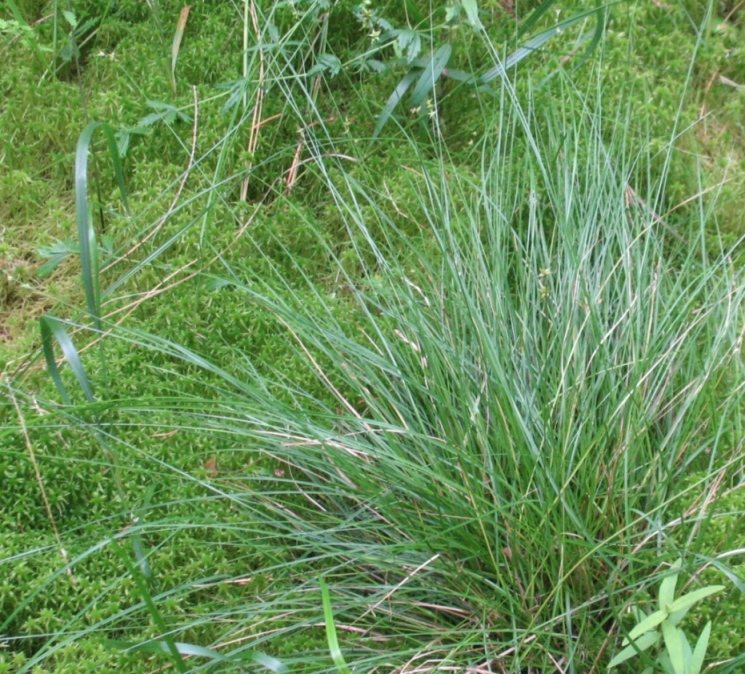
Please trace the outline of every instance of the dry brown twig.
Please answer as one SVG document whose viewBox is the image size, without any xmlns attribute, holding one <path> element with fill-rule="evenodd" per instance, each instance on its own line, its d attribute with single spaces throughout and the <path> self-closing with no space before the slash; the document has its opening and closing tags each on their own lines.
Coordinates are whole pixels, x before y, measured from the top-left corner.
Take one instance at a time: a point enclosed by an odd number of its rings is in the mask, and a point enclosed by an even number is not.
<svg viewBox="0 0 745 674">
<path fill-rule="evenodd" d="M 17 414 L 29 456 L 40 491 L 46 512 L 68 576 L 73 584 L 77 582 L 72 573 L 67 553 L 62 544 L 61 537 L 55 520 L 52 511 L 50 502 L 46 491 L 41 473 L 36 456 L 20 406 L 14 393 L 10 385 L 10 381 L 6 377 L 6 382 L 9 394 Z"/>
<path fill-rule="evenodd" d="M 240 201 L 246 201 L 250 179 L 250 173 L 253 163 L 253 156 L 257 148 L 259 132 L 264 123 L 261 119 L 263 108 L 265 64 L 263 51 L 259 49 L 259 79 L 256 92 L 256 101 L 253 112 L 252 118 L 252 122 L 247 145 L 247 152 L 250 158 L 246 168 L 247 174 L 242 183 L 240 194 Z M 250 7 L 251 20 L 252 26 L 258 42 L 260 38 L 257 13 L 255 1 L 251 0 Z"/>
</svg>

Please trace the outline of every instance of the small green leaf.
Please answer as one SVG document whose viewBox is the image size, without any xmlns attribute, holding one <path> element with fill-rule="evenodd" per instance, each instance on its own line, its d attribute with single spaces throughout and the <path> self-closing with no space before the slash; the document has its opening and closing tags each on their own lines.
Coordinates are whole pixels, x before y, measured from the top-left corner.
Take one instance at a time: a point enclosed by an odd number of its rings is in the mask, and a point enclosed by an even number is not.
<svg viewBox="0 0 745 674">
<path fill-rule="evenodd" d="M 457 18 L 460 13 L 462 9 L 459 5 L 451 4 L 446 7 L 445 22 L 448 24 L 453 22 Z"/>
<path fill-rule="evenodd" d="M 61 10 L 64 17 L 73 29 L 77 26 L 78 21 L 74 12 L 67 10 Z"/>
<path fill-rule="evenodd" d="M 675 674 L 686 674 L 685 669 L 685 663 L 684 654 L 680 631 L 669 621 L 662 622 L 662 631 L 667 652 L 669 656 Z"/>
<path fill-rule="evenodd" d="M 446 66 L 452 53 L 452 46 L 446 43 L 441 46 L 433 56 L 431 60 L 421 75 L 414 88 L 409 99 L 412 106 L 416 107 L 423 104 Z"/>
<path fill-rule="evenodd" d="M 686 674 L 689 674 L 689 666 L 692 656 L 692 650 L 685 634 L 682 630 L 678 629 L 678 631 L 681 643 L 683 655 L 683 660 L 686 664 Z"/>
<path fill-rule="evenodd" d="M 421 51 L 421 36 L 417 31 L 409 29 L 403 29 L 398 32 L 396 44 L 396 48 L 400 55 L 405 58 L 407 64 L 412 63 L 419 55 Z"/>
<path fill-rule="evenodd" d="M 79 254 L 79 248 L 76 243 L 69 239 L 62 241 L 58 241 L 48 246 L 43 246 L 38 249 L 38 254 L 48 260 L 40 266 L 37 271 L 38 278 L 47 278 L 57 267 L 63 260 L 71 254 Z"/>
<path fill-rule="evenodd" d="M 666 607 L 674 601 L 675 590 L 678 576 L 683 560 L 679 559 L 671 565 L 671 573 L 662 580 L 659 587 L 658 602 L 659 610 L 666 610 Z"/>
<path fill-rule="evenodd" d="M 687 610 L 697 602 L 705 598 L 726 589 L 721 585 L 716 585 L 714 586 L 708 586 L 683 595 L 674 601 L 669 606 L 669 614 Z"/>
<path fill-rule="evenodd" d="M 708 646 L 709 639 L 711 631 L 711 622 L 708 622 L 704 628 L 698 640 L 690 660 L 690 669 L 689 674 L 700 674 L 701 670 Z"/>
<path fill-rule="evenodd" d="M 608 669 L 615 667 L 629 659 L 641 651 L 644 651 L 656 644 L 660 640 L 660 635 L 657 631 L 645 633 L 632 644 L 630 644 L 615 656 L 608 665 Z"/>
<path fill-rule="evenodd" d="M 658 662 L 662 669 L 665 674 L 676 674 L 674 669 L 669 655 L 665 649 L 658 655 Z"/>
<path fill-rule="evenodd" d="M 316 64 L 308 71 L 308 75 L 313 76 L 328 71 L 332 78 L 339 74 L 342 68 L 342 64 L 339 58 L 332 54 L 324 53 L 319 56 Z"/>
<path fill-rule="evenodd" d="M 656 611 L 650 615 L 632 629 L 629 634 L 628 638 L 624 639 L 623 645 L 635 640 L 641 635 L 655 628 L 663 622 L 668 617 L 668 613 L 665 611 Z"/>
<path fill-rule="evenodd" d="M 475 30 L 483 30 L 483 25 L 480 20 L 478 14 L 478 7 L 477 0 L 461 0 L 461 4 L 466 14 L 468 24 Z"/>
<path fill-rule="evenodd" d="M 417 75 L 416 71 L 412 70 L 405 75 L 399 83 L 396 88 L 387 101 L 380 115 L 379 115 L 373 135 L 373 139 L 377 138 L 385 125 L 388 121 L 399 103 L 408 89 L 413 83 Z"/>
<path fill-rule="evenodd" d="M 210 291 L 215 291 L 225 287 L 233 285 L 235 281 L 225 278 L 220 278 L 216 277 L 208 280 L 205 284 L 205 288 Z"/>
</svg>

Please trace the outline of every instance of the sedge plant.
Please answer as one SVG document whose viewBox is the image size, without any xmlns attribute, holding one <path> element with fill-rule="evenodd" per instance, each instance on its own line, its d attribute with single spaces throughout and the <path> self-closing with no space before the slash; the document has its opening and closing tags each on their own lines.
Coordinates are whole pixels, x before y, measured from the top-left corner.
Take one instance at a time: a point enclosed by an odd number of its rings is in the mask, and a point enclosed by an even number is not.
<svg viewBox="0 0 745 674">
<path fill-rule="evenodd" d="M 315 234 L 328 262 L 325 272 L 310 274 L 278 239 L 279 258 L 256 245 L 252 261 L 228 260 L 207 286 L 213 304 L 236 297 L 272 321 L 298 368 L 290 373 L 242 353 L 227 366 L 174 342 L 123 327 L 112 333 L 142 351 L 182 363 L 203 376 L 211 396 L 109 401 L 131 425 L 147 427 L 154 410 L 169 410 L 181 427 L 222 438 L 242 465 L 274 465 L 271 473 L 238 470 L 227 479 L 198 479 L 210 496 L 243 517 L 241 547 L 266 560 L 251 572 L 285 579 L 253 600 L 245 598 L 198 619 L 224 626 L 210 652 L 232 643 L 230 661 L 240 662 L 240 650 L 279 653 L 285 666 L 309 672 L 329 671 L 329 649 L 320 644 L 303 653 L 282 654 L 282 643 L 325 625 L 336 664 L 351 670 L 438 671 L 448 667 L 539 671 L 562 661 L 573 671 L 588 671 L 607 650 L 613 602 L 630 594 L 646 570 L 633 560 L 653 553 L 659 539 L 674 544 L 688 534 L 677 512 L 682 498 L 707 497 L 742 465 L 735 432 L 742 399 L 739 347 L 745 283 L 726 257 L 708 251 L 705 224 L 694 214 L 678 228 L 685 246 L 662 225 L 667 207 L 647 156 L 633 149 L 630 111 L 609 116 L 596 98 L 565 87 L 560 111 L 527 111 L 506 83 L 500 108 L 484 136 L 478 173 L 455 169 L 442 146 L 434 158 L 413 147 L 417 163 L 399 169 L 394 187 L 382 192 L 364 165 L 324 155 L 323 127 L 307 128 L 314 177 L 328 194 L 323 226 L 298 210 L 298 221 Z M 322 573 L 336 602 L 330 619 L 328 592 L 314 580 Z M 174 644 L 188 623 L 165 625 Z M 325 227 L 336 227 L 337 242 L 331 244 Z M 702 476 L 692 486 L 681 488 L 692 473 Z M 170 594 L 152 596 L 153 607 Z"/>
<path fill-rule="evenodd" d="M 274 209 L 292 217 L 292 233 L 261 234 L 271 215 L 262 209 L 242 234 L 240 255 L 220 249 L 216 266 L 194 277 L 192 313 L 218 317 L 220 306 L 237 307 L 228 318 L 207 323 L 228 344 L 211 352 L 130 325 L 110 326 L 92 295 L 93 337 L 138 354 L 138 368 L 157 373 L 159 385 L 136 395 L 120 389 L 108 362 L 106 400 L 96 398 L 105 366 L 59 336 L 86 327 L 58 319 L 45 340 L 50 363 L 54 336 L 75 363 L 74 378 L 91 384 L 82 403 L 39 401 L 57 424 L 90 428 L 117 451 L 117 475 L 132 476 L 131 500 L 143 500 L 136 478 L 168 483 L 169 498 L 126 506 L 133 516 L 72 561 L 70 567 L 131 541 L 139 569 L 183 530 L 210 532 L 203 545 L 231 553 L 220 574 L 195 569 L 190 577 L 154 583 L 129 560 L 106 592 L 141 596 L 117 613 L 87 622 L 84 610 L 47 638 L 21 671 L 28 671 L 69 642 L 149 626 L 125 641 L 131 653 L 160 654 L 182 671 L 240 671 L 260 653 L 294 671 L 508 671 L 591 671 L 620 646 L 607 626 L 618 619 L 614 607 L 632 597 L 661 548 L 699 544 L 679 507 L 694 502 L 702 514 L 723 484 L 735 484 L 743 466 L 739 425 L 743 400 L 741 348 L 745 280 L 722 249 L 711 246 L 707 208 L 676 209 L 665 199 L 665 180 L 677 134 L 657 156 L 631 108 L 606 109 L 600 87 L 580 90 L 564 75 L 551 80 L 551 105 L 533 106 L 539 93 L 497 76 L 484 109 L 483 133 L 464 162 L 455 161 L 446 142 L 447 110 L 434 106 L 425 141 L 381 134 L 375 152 L 386 152 L 388 172 L 334 133 L 314 91 L 291 58 L 277 84 L 302 130 L 302 187 L 317 198 L 305 209 L 289 191 L 270 185 Z M 230 204 L 227 151 L 205 200 L 209 204 Z M 141 438 L 188 435 L 177 458 L 163 459 Z M 218 449 L 222 466 L 211 460 L 199 471 L 187 467 L 192 444 Z M 316 253 L 310 265 L 296 241 L 300 232 Z M 252 342 L 243 338 L 259 325 L 263 334 Z M 213 230 L 202 224 L 201 240 L 209 242 Z M 178 612 L 181 604 L 200 607 L 198 613 Z M 207 590 L 217 599 L 199 604 Z M 54 379 L 71 379 L 63 367 Z"/>
</svg>

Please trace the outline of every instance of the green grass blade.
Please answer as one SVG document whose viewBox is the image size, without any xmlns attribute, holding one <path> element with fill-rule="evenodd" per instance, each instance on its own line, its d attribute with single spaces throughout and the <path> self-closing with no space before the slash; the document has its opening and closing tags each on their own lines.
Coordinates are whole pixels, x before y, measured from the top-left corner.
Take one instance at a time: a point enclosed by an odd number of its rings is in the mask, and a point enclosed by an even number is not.
<svg viewBox="0 0 745 674">
<path fill-rule="evenodd" d="M 40 318 L 40 325 L 42 340 L 42 346 L 48 369 L 58 391 L 67 404 L 72 404 L 71 399 L 62 380 L 54 354 L 52 338 L 56 340 L 76 379 L 80 385 L 88 402 L 94 402 L 93 390 L 84 369 L 77 350 L 68 334 L 59 321 L 52 316 L 48 315 Z"/>
<path fill-rule="evenodd" d="M 182 674 L 187 674 L 188 669 L 175 642 L 160 613 L 146 581 L 135 566 L 133 566 L 127 555 L 116 542 L 112 542 L 112 547 L 127 569 L 137 588 L 140 597 L 144 603 L 156 627 L 161 633 L 165 647 L 165 651 L 169 656 L 176 670 Z"/>
<path fill-rule="evenodd" d="M 507 71 L 538 50 L 548 42 L 568 28 L 588 18 L 605 11 L 606 6 L 586 10 L 560 22 L 551 28 L 544 31 L 533 37 L 507 57 L 503 64 L 496 65 L 481 76 L 480 81 L 485 84 L 505 75 Z"/>
<path fill-rule="evenodd" d="M 578 61 L 574 66 L 575 71 L 581 67 L 589 58 L 599 45 L 605 33 L 609 11 L 607 6 L 600 4 L 602 0 L 596 0 L 598 11 L 596 26 L 591 40 L 584 52 Z"/>
<path fill-rule="evenodd" d="M 128 212 L 128 203 L 121 162 L 115 132 L 109 125 L 97 122 L 92 122 L 86 126 L 79 138 L 76 150 L 75 173 L 75 191 L 76 215 L 83 283 L 88 312 L 93 319 L 95 327 L 100 330 L 101 325 L 98 250 L 88 195 L 88 157 L 94 132 L 100 128 L 107 138 L 109 152 L 113 165 L 116 180 L 125 210 Z"/>
<path fill-rule="evenodd" d="M 326 635 L 329 649 L 331 657 L 338 671 L 342 674 L 351 674 L 339 645 L 329 590 L 323 578 L 319 578 L 323 605 Z"/>
<path fill-rule="evenodd" d="M 557 0 L 543 0 L 531 13 L 522 24 L 517 34 L 519 38 L 531 31 L 537 23 L 548 11 L 554 4 Z"/>
<path fill-rule="evenodd" d="M 185 642 L 172 642 L 179 654 L 186 656 L 203 658 L 215 663 L 231 664 L 252 663 L 258 665 L 271 672 L 282 674 L 290 670 L 280 661 L 263 653 L 252 651 L 243 651 L 227 656 L 216 650 Z M 171 646 L 165 641 L 151 641 L 140 643 L 133 643 L 115 640 L 108 640 L 104 642 L 107 646 L 123 650 L 148 653 L 162 653 L 171 654 Z"/>
</svg>

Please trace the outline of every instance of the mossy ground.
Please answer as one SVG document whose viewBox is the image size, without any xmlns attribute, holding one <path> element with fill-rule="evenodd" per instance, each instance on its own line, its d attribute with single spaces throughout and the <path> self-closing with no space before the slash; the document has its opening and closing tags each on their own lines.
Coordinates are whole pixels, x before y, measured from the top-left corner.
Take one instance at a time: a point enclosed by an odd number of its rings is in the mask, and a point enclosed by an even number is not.
<svg viewBox="0 0 745 674">
<path fill-rule="evenodd" d="M 243 258 L 256 274 L 270 273 L 264 262 L 270 258 L 291 283 L 301 267 L 329 292 L 336 291 L 325 251 L 302 221 L 318 221 L 340 259 L 352 248 L 312 176 L 301 173 L 289 197 L 259 204 L 267 186 L 291 165 L 298 141 L 292 115 L 277 89 L 265 102 L 258 146 L 250 156 L 245 152 L 249 123 L 221 156 L 219 149 L 232 120 L 218 85 L 241 78 L 241 8 L 207 0 L 193 3 L 178 61 L 176 95 L 170 81 L 172 29 L 183 6 L 173 3 L 74 1 L 67 7 L 79 18 L 101 19 L 85 37 L 79 60 L 61 63 L 56 75 L 49 51 L 54 41 L 51 3 L 26 1 L 18 6 L 34 29 L 33 45 L 12 26 L 2 33 L 0 86 L 0 369 L 12 374 L 39 345 L 38 317 L 50 311 L 75 321 L 84 302 L 77 256 L 71 254 L 48 276 L 40 278 L 44 247 L 76 239 L 73 171 L 77 138 L 88 121 L 104 121 L 116 129 L 131 129 L 154 110 L 149 101 L 165 102 L 182 112 L 184 117 L 155 123 L 130 137 L 124 165 L 131 215 L 125 219 L 104 154 L 98 153 L 94 199 L 102 201 L 97 223 L 116 251 L 127 251 L 157 226 L 158 232 L 127 261 L 103 274 L 106 285 L 135 270 L 104 307 L 133 329 L 151 330 L 237 370 L 245 365 L 238 353 L 249 354 L 258 366 L 295 374 L 294 386 L 317 387 L 313 371 L 297 359 L 277 321 L 236 292 L 211 295 L 203 280 L 187 278 L 190 263 L 210 259 L 227 245 L 232 259 Z M 126 620 L 127 610 L 141 601 L 119 558 L 110 550 L 87 557 L 91 542 L 105 539 L 128 521 L 128 503 L 138 503 L 146 520 L 145 495 L 175 520 L 189 521 L 190 509 L 198 506 L 201 527 L 149 537 L 150 563 L 163 589 L 245 569 L 245 584 L 214 582 L 210 592 L 192 592 L 188 603 L 175 602 L 165 619 L 176 622 L 184 615 L 206 615 L 244 595 L 253 599 L 284 579 L 254 576 L 252 570 L 268 565 L 241 552 L 241 532 L 249 513 L 218 500 L 208 513 L 199 488 L 178 473 L 237 479 L 246 474 L 282 470 L 270 461 L 245 466 L 238 449 L 200 429 L 178 428 L 179 420 L 156 411 L 145 424 L 132 427 L 104 410 L 98 422 L 117 435 L 115 465 L 92 433 L 43 414 L 32 396 L 13 403 L 8 395 L 0 413 L 8 430 L 0 431 L 0 618 L 13 614 L 0 655 L 0 673 L 17 671 L 51 633 L 81 630 L 79 639 L 63 645 L 33 672 L 138 671 L 158 665 L 156 656 L 124 655 L 102 645 L 99 632 L 84 630 L 109 616 L 122 615 L 107 636 L 133 642 L 154 633 L 154 626 Z M 689 196 L 708 189 L 709 227 L 732 243 L 745 233 L 745 12 L 734 4 L 716 4 L 689 79 L 687 73 L 707 6 L 698 0 L 679 2 L 631 2 L 614 6 L 601 48 L 573 75 L 578 80 L 598 70 L 609 116 L 622 100 L 631 100 L 652 154 L 666 142 L 681 104 L 680 140 L 666 192 L 671 222 L 686 232 Z M 104 373 L 94 347 L 86 358 L 90 379 L 112 399 L 140 399 L 169 387 L 173 396 L 216 395 L 204 374 L 119 341 L 106 345 Z M 354 147 L 369 142 L 376 115 L 396 85 L 397 75 L 340 75 L 323 86 L 317 102 L 335 135 Z M 420 225 L 398 215 L 397 204 L 414 200 L 408 150 L 391 128 L 364 160 L 367 174 L 379 173 L 381 190 L 390 196 L 390 215 L 413 237 Z M 442 91 L 442 126 L 456 171 L 469 172 L 478 160 L 472 142 L 480 137 L 481 100 Z M 551 106 L 556 68 L 572 68 L 568 45 L 559 42 L 521 64 L 514 76 L 517 89 L 541 82 L 532 105 Z M 367 40 L 346 1 L 334 8 L 329 39 L 335 54 L 353 56 Z M 711 646 L 714 656 L 728 657 L 742 648 L 734 635 L 745 633 L 735 597 L 721 602 Z M 234 206 L 204 211 L 216 175 L 233 175 L 250 161 L 254 167 L 245 204 L 238 204 L 242 181 L 236 179 L 225 196 Z M 498 46 L 514 36 L 517 20 L 497 2 L 482 2 L 486 26 Z M 56 527 L 70 558 L 87 555 L 67 577 L 21 425 L 26 428 Z M 458 67 L 478 72 L 485 61 L 462 26 L 455 57 Z M 38 357 L 28 367 L 26 388 L 41 400 L 57 397 Z M 280 655 L 323 644 L 319 631 L 310 629 L 282 643 Z M 208 620 L 190 635 L 193 643 L 211 643 L 216 633 Z M 288 6 L 277 13 L 278 30 L 288 30 L 295 17 Z M 172 216 L 162 222 L 186 169 L 190 171 Z M 713 538 L 738 520 L 722 516 L 709 529 Z M 168 250 L 152 265 L 137 263 L 169 240 Z M 251 241 L 236 236 L 251 217 Z M 721 512 L 742 512 L 743 506 L 726 502 Z M 116 469 L 125 489 L 118 494 L 112 475 Z M 382 10 L 395 19 L 397 7 L 390 3 Z M 402 123 L 417 127 L 413 116 L 405 113 Z M 514 5 L 523 17 L 533 7 Z M 14 19 L 4 5 L 0 19 Z M 152 293 L 129 312 L 131 302 Z M 163 294 L 153 292 L 178 281 Z M 338 312 L 345 317 L 342 292 Z"/>
</svg>

